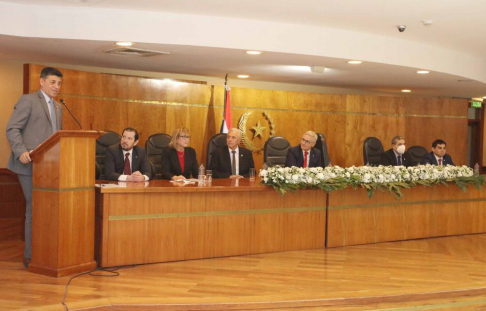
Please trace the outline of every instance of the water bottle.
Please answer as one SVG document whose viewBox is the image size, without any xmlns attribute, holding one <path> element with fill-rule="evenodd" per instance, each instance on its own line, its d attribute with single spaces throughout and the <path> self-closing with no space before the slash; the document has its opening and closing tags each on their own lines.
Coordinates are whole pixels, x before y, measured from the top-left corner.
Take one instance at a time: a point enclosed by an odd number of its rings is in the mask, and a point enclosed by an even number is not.
<svg viewBox="0 0 486 311">
<path fill-rule="evenodd" d="M 199 168 L 198 175 L 198 182 L 200 183 L 204 183 L 205 179 L 205 169 L 202 163 Z"/>
<path fill-rule="evenodd" d="M 474 176 L 479 176 L 479 165 L 477 162 L 474 166 Z"/>
</svg>

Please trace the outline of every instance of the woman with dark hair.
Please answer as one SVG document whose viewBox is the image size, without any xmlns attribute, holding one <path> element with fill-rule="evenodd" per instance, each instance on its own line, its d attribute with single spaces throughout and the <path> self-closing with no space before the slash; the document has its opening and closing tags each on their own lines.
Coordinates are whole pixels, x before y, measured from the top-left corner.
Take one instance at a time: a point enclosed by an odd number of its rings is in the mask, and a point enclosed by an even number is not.
<svg viewBox="0 0 486 311">
<path fill-rule="evenodd" d="M 191 173 L 193 178 L 198 178 L 198 164 L 195 150 L 188 146 L 191 138 L 189 130 L 185 126 L 174 130 L 168 147 L 163 148 L 162 155 L 162 177 L 165 179 L 174 180 L 191 178 Z"/>
</svg>

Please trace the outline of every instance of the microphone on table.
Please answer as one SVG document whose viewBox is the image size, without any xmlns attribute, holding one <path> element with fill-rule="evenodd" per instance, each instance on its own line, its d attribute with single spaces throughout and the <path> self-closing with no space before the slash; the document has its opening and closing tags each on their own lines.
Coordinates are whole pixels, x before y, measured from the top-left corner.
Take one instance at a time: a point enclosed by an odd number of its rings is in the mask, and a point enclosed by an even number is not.
<svg viewBox="0 0 486 311">
<path fill-rule="evenodd" d="M 80 123 L 79 122 L 72 113 L 69 108 L 66 104 L 63 99 L 60 99 L 60 101 L 64 106 L 72 117 L 76 122 L 82 131 L 82 127 Z"/>
</svg>

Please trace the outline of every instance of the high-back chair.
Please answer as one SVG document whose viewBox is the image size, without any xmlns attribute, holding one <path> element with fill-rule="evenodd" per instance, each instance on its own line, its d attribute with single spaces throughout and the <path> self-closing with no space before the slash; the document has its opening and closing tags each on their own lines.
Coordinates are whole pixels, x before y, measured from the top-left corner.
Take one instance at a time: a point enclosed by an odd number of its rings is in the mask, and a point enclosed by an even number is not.
<svg viewBox="0 0 486 311">
<path fill-rule="evenodd" d="M 162 164 L 162 148 L 167 147 L 171 140 L 171 136 L 167 134 L 163 133 L 157 133 L 150 136 L 146 141 L 145 148 L 151 167 L 153 179 L 162 179 L 162 172 L 161 168 Z"/>
<path fill-rule="evenodd" d="M 207 157 L 206 168 L 208 167 L 211 162 L 211 158 L 213 151 L 220 147 L 225 146 L 227 146 L 226 139 L 227 134 L 225 133 L 220 133 L 211 137 L 211 138 L 208 143 L 207 153 Z"/>
<path fill-rule="evenodd" d="M 316 144 L 314 147 L 320 150 L 322 159 L 323 167 L 326 167 L 331 165 L 330 157 L 329 157 L 327 145 L 325 136 L 324 135 L 320 133 L 316 133 L 318 137 Z"/>
<path fill-rule="evenodd" d="M 414 166 L 421 164 L 422 160 L 424 156 L 428 152 L 427 149 L 421 146 L 411 146 L 407 151 L 409 154 L 412 160 Z"/>
<path fill-rule="evenodd" d="M 105 131 L 105 134 L 99 137 L 96 141 L 96 154 L 95 159 L 97 165 L 95 175 L 97 178 L 95 179 L 104 180 L 105 178 L 105 169 L 104 171 L 105 163 L 105 154 L 106 148 L 110 146 L 115 144 L 120 143 L 121 137 L 119 134 L 113 131 Z"/>
<path fill-rule="evenodd" d="M 276 166 L 280 166 L 285 167 L 286 156 L 289 148 L 291 147 L 289 142 L 286 138 L 279 136 L 275 136 L 269 138 L 264 145 L 264 163 L 269 167 Z"/>
<path fill-rule="evenodd" d="M 378 138 L 374 137 L 369 137 L 364 140 L 363 147 L 363 155 L 364 165 L 368 164 L 372 166 L 376 166 L 380 165 L 381 161 L 382 154 L 384 153 L 384 149 L 382 144 L 380 140 Z"/>
</svg>

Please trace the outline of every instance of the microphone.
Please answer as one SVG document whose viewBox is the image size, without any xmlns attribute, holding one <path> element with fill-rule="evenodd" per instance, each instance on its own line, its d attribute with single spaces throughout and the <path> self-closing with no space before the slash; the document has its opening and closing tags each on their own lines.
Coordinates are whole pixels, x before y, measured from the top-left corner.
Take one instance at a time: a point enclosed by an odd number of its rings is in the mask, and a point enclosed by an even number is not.
<svg viewBox="0 0 486 311">
<path fill-rule="evenodd" d="M 72 113 L 69 108 L 66 104 L 63 99 L 60 99 L 60 101 L 64 106 L 72 117 L 76 122 L 80 128 L 82 130 L 83 130 L 81 124 L 79 122 Z"/>
</svg>

